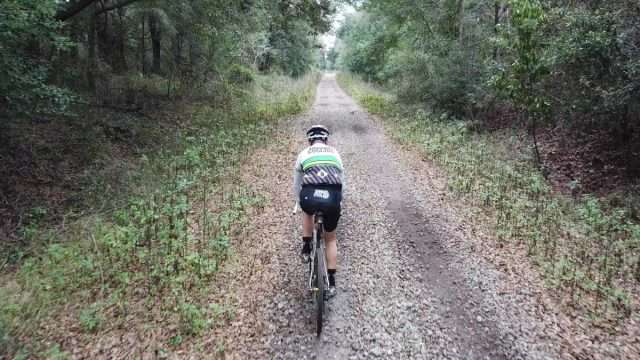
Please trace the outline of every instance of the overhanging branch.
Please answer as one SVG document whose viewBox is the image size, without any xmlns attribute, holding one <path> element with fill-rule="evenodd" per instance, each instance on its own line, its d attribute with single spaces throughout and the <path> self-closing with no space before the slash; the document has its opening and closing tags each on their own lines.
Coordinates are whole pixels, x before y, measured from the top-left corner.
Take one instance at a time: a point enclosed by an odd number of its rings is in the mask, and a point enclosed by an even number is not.
<svg viewBox="0 0 640 360">
<path fill-rule="evenodd" d="M 61 21 L 65 21 L 79 13 L 97 0 L 81 0 L 71 4 L 69 7 L 61 10 L 56 14 L 55 19 Z M 139 0 L 122 0 L 96 11 L 94 15 L 98 15 L 108 11 L 124 7 Z"/>
<path fill-rule="evenodd" d="M 99 15 L 105 12 L 120 8 L 121 8 L 139 0 L 123 0 L 121 1 L 105 7 L 96 12 L 95 15 Z"/>
<path fill-rule="evenodd" d="M 93 3 L 96 0 L 82 0 L 75 2 L 67 8 L 59 11 L 56 15 L 55 19 L 61 21 L 65 21 L 70 18 L 74 16 Z"/>
</svg>

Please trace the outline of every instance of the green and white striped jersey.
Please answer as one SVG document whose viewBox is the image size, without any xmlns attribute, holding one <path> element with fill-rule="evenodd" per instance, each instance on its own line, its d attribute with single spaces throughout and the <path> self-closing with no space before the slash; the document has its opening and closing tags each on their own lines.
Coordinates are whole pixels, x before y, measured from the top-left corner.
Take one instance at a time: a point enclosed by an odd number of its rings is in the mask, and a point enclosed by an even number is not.
<svg viewBox="0 0 640 360">
<path fill-rule="evenodd" d="M 294 196 L 297 198 L 300 192 L 302 185 L 340 185 L 344 187 L 343 171 L 344 172 L 341 157 L 336 149 L 321 142 L 318 142 L 308 147 L 299 154 L 296 161 L 294 171 Z"/>
</svg>

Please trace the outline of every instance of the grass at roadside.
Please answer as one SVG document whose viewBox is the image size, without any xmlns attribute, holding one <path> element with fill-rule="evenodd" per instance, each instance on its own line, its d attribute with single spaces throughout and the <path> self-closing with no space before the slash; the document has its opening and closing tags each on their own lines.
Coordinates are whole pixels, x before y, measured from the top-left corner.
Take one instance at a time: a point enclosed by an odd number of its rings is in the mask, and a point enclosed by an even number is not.
<svg viewBox="0 0 640 360">
<path fill-rule="evenodd" d="M 419 107 L 396 103 L 393 98 L 348 74 L 339 74 L 338 79 L 339 84 L 370 112 L 381 115 L 390 134 L 400 143 L 412 146 L 446 170 L 449 190 L 483 209 L 488 209 L 495 223 L 495 230 L 500 242 L 514 242 L 526 247 L 527 252 L 542 270 L 549 285 L 563 289 L 568 296 L 568 302 L 594 316 L 607 319 L 626 317 L 637 310 L 637 291 L 640 280 L 640 226 L 624 207 L 616 207 L 593 196 L 587 196 L 577 199 L 569 198 L 553 192 L 542 175 L 533 164 L 531 153 L 517 138 L 506 133 L 482 134 L 474 131 L 472 123 L 427 111 Z"/>
<path fill-rule="evenodd" d="M 7 274 L 0 290 L 0 355 L 20 357 L 51 357 L 50 352 L 56 352 L 58 358 L 64 358 L 64 351 L 50 341 L 62 336 L 65 327 L 80 328 L 85 334 L 95 334 L 109 327 L 126 327 L 133 314 L 138 322 L 151 322 L 154 326 L 177 328 L 170 345 L 178 346 L 184 337 L 200 335 L 218 319 L 232 316 L 232 310 L 223 305 L 201 303 L 208 284 L 232 251 L 233 240 L 247 220 L 246 211 L 259 200 L 259 194 L 252 194 L 240 184 L 222 180 L 232 177 L 245 155 L 271 135 L 278 119 L 304 111 L 312 101 L 319 76 L 313 74 L 298 80 L 273 76 L 259 76 L 253 86 L 236 90 L 224 108 L 207 103 L 195 106 L 182 126 L 175 128 L 175 142 L 165 150 L 141 156 L 138 169 L 130 173 L 127 205 L 111 213 L 102 213 L 84 217 L 64 226 L 64 230 L 55 232 L 35 225 L 27 231 L 43 245 L 36 254 L 24 260 L 14 274 Z M 71 312 L 78 321 L 74 324 L 54 325 L 62 312 Z"/>
</svg>

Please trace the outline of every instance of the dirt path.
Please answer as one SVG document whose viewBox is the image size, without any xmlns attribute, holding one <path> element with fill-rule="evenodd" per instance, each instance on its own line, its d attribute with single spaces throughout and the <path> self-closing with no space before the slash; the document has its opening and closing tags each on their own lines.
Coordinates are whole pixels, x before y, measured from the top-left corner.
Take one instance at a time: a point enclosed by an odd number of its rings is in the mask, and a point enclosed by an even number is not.
<svg viewBox="0 0 640 360">
<path fill-rule="evenodd" d="M 560 358 L 560 348 L 548 340 L 556 325 L 539 319 L 540 310 L 527 283 L 516 284 L 518 277 L 507 277 L 477 256 L 464 223 L 443 202 L 441 184 L 426 164 L 391 143 L 377 124 L 338 87 L 333 76 L 326 75 L 319 86 L 316 100 L 310 112 L 294 120 L 283 136 L 296 140 L 273 147 L 282 151 L 256 153 L 261 163 L 267 164 L 252 175 L 255 188 L 271 197 L 269 207 L 256 217 L 256 231 L 252 237 L 253 259 L 259 258 L 259 269 L 242 278 L 237 284 L 238 314 L 225 335 L 225 356 L 232 358 L 334 359 L 403 358 L 452 358 L 469 359 Z M 304 129 L 313 123 L 323 123 L 333 131 L 331 142 L 341 152 L 346 168 L 347 186 L 338 237 L 339 247 L 338 296 L 330 301 L 323 335 L 317 340 L 312 320 L 313 308 L 310 296 L 303 291 L 303 267 L 298 257 L 300 242 L 299 220 L 289 214 L 293 201 L 290 188 L 292 166 L 296 153 L 304 147 L 303 137 Z"/>
</svg>

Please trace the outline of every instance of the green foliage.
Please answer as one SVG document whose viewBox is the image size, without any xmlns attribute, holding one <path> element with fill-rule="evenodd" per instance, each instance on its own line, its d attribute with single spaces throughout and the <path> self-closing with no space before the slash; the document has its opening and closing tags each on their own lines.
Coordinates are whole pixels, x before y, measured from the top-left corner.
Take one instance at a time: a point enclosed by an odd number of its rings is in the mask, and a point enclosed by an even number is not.
<svg viewBox="0 0 640 360">
<path fill-rule="evenodd" d="M 75 2 L 20 0 L 4 1 L 0 18 L 0 48 L 5 55 L 0 60 L 0 101 L 6 117 L 18 114 L 67 114 L 70 104 L 78 102 L 74 93 L 89 90 L 87 99 L 109 104 L 129 103 L 134 94 L 170 97 L 176 93 L 173 88 L 182 84 L 178 95 L 203 93 L 229 69 L 232 83 L 247 83 L 254 74 L 249 74 L 256 68 L 266 71 L 276 70 L 297 77 L 304 75 L 316 62 L 317 35 L 330 29 L 330 16 L 335 12 L 332 0 L 301 0 L 277 2 L 262 0 L 243 1 L 221 0 L 127 2 L 108 11 L 102 11 L 97 2 L 87 3 L 83 10 L 72 15 L 60 17 L 60 13 L 75 6 Z M 156 93 L 153 87 L 130 87 L 124 99 L 118 99 L 123 88 L 111 80 L 113 75 L 121 76 L 138 72 L 144 77 L 161 75 L 168 84 Z"/>
<path fill-rule="evenodd" d="M 42 356 L 48 359 L 55 360 L 65 360 L 70 359 L 70 354 L 66 352 L 61 350 L 59 345 L 56 344 L 43 353 Z"/>
<path fill-rule="evenodd" d="M 255 72 L 251 69 L 245 66 L 239 64 L 235 64 L 230 67 L 227 75 L 229 80 L 233 83 L 241 85 L 247 84 L 251 83 L 255 81 Z"/>
<path fill-rule="evenodd" d="M 335 11 L 333 1 L 327 0 L 316 1 L 312 0 L 304 0 L 292 1 L 288 0 L 283 2 L 263 1 L 261 14 L 267 13 L 268 22 L 267 26 L 268 32 L 263 50 L 258 55 L 256 64 L 260 70 L 267 71 L 275 70 L 294 77 L 299 77 L 305 74 L 317 60 L 316 49 L 320 47 L 316 38 L 316 34 L 328 31 L 330 27 L 330 17 Z"/>
<path fill-rule="evenodd" d="M 84 331 L 91 333 L 96 332 L 104 321 L 104 318 L 101 312 L 102 310 L 100 304 L 96 303 L 91 305 L 85 309 L 81 311 L 79 317 L 79 321 Z"/>
<path fill-rule="evenodd" d="M 186 303 L 180 304 L 178 312 L 180 316 L 181 331 L 185 334 L 193 336 L 199 335 L 210 326 L 211 322 L 206 315 L 206 311 L 197 305 Z"/>
<path fill-rule="evenodd" d="M 183 338 L 181 335 L 177 335 L 173 337 L 172 337 L 169 342 L 171 346 L 177 347 L 178 346 L 182 343 L 184 339 Z"/>
<path fill-rule="evenodd" d="M 512 141 L 506 133 L 499 138 L 472 132 L 470 123 L 419 109 L 401 106 L 353 77 L 340 75 L 338 81 L 369 110 L 383 114 L 389 130 L 396 140 L 407 145 L 416 146 L 425 156 L 435 161 L 447 170 L 449 190 L 469 201 L 483 211 L 488 210 L 495 222 L 495 231 L 500 240 L 523 246 L 543 270 L 550 285 L 561 286 L 571 294 L 571 300 L 591 312 L 602 315 L 628 315 L 631 310 L 630 293 L 634 283 L 640 280 L 640 224 L 632 222 L 627 209 L 608 206 L 603 202 L 591 196 L 576 200 L 565 198 L 554 193 L 536 168 L 531 163 L 529 154 L 517 152 L 508 144 Z"/>
<path fill-rule="evenodd" d="M 368 86 L 363 86 L 360 80 L 353 76 L 348 74 L 340 73 L 337 77 L 338 82 L 342 88 L 343 88 L 361 103 L 370 112 L 376 114 L 383 114 L 389 111 L 389 106 L 392 102 L 392 99 L 383 92 L 376 89 L 368 84 Z"/>
<path fill-rule="evenodd" d="M 356 14 L 347 19 L 344 26 L 339 30 L 338 62 L 342 68 L 384 85 L 395 92 L 401 100 L 411 103 L 424 103 L 452 113 L 460 114 L 470 107 L 471 98 L 475 95 L 484 75 L 485 63 L 477 61 L 477 46 L 481 45 L 487 36 L 484 31 L 469 31 L 462 36 L 460 32 L 461 22 L 467 25 L 457 5 L 458 1 L 446 1 L 439 4 L 423 2 L 418 4 L 408 1 L 393 2 L 387 1 L 367 1 L 364 7 L 364 11 Z M 476 23 L 470 23 L 474 30 L 482 28 Z M 464 42 L 475 45 L 468 47 Z"/>
<path fill-rule="evenodd" d="M 550 10 L 548 32 L 557 30 L 557 35 L 552 38 L 546 56 L 549 60 L 555 81 L 549 83 L 547 88 L 553 95 L 553 106 L 577 123 L 592 120 L 591 114 L 597 114 L 598 120 L 608 120 L 616 126 L 627 121 L 627 110 L 638 111 L 634 104 L 638 103 L 638 84 L 640 84 L 639 61 L 640 50 L 632 37 L 640 30 L 637 15 L 632 19 L 628 9 L 620 8 L 616 2 L 608 2 L 605 6 L 595 11 L 585 7 L 567 8 L 563 6 Z"/>
<path fill-rule="evenodd" d="M 345 25 L 339 30 L 339 35 L 341 39 L 346 45 L 341 50 L 338 61 L 342 67 L 347 69 L 352 72 L 359 74 L 371 80 L 380 80 L 382 75 L 380 73 L 385 63 L 385 56 L 389 48 L 395 41 L 395 34 L 388 34 L 380 30 L 388 26 L 382 18 L 371 15 L 359 13 L 351 16 L 345 21 Z"/>
<path fill-rule="evenodd" d="M 638 43 L 640 24 L 638 9 L 623 1 L 590 2 L 531 0 L 495 1 L 472 0 L 414 1 L 367 0 L 360 2 L 359 12 L 347 19 L 338 31 L 339 40 L 336 50 L 341 68 L 383 85 L 395 93 L 402 101 L 413 104 L 419 103 L 460 117 L 486 113 L 495 114 L 496 108 L 512 107 L 519 112 L 525 112 L 525 118 L 532 128 L 536 120 L 549 120 L 567 125 L 584 127 L 598 125 L 611 126 L 622 139 L 637 125 L 640 97 L 640 47 Z"/>
<path fill-rule="evenodd" d="M 266 69 L 273 67 L 279 68 L 287 74 L 294 77 L 298 77 L 304 74 L 312 63 L 314 42 L 306 35 L 310 30 L 307 24 L 299 21 L 293 21 L 289 22 L 285 22 L 284 28 L 272 32 L 270 38 L 270 43 L 273 48 L 267 53 L 262 66 Z"/>
<path fill-rule="evenodd" d="M 549 104 L 543 95 L 539 85 L 543 76 L 549 72 L 542 58 L 542 40 L 543 34 L 541 30 L 545 21 L 545 13 L 539 0 L 513 0 L 509 2 L 512 10 L 511 26 L 502 32 L 503 40 L 500 44 L 505 44 L 506 51 L 513 53 L 513 61 L 491 81 L 499 90 L 507 94 L 512 101 L 520 108 L 529 114 L 542 115 L 546 113 Z"/>
<path fill-rule="evenodd" d="M 3 108 L 3 112 L 23 114 L 64 113 L 75 98 L 71 92 L 50 84 L 48 80 L 51 69 L 51 63 L 41 60 L 46 55 L 57 58 L 63 50 L 69 49 L 71 45 L 67 38 L 60 34 L 61 25 L 53 19 L 58 4 L 54 1 L 16 0 L 3 1 L 2 10 L 0 14 L 0 50 L 4 54 L 0 59 L 0 103 Z"/>
<path fill-rule="evenodd" d="M 76 315 L 80 325 L 87 332 L 99 332 L 104 324 L 126 313 L 130 303 L 158 298 L 163 309 L 175 309 L 183 335 L 198 335 L 212 325 L 212 321 L 233 314 L 226 306 L 204 306 L 194 299 L 205 299 L 208 283 L 232 253 L 233 244 L 248 223 L 247 211 L 265 200 L 235 182 L 236 171 L 248 150 L 265 142 L 278 119 L 304 110 L 313 100 L 318 77 L 311 75 L 296 81 L 284 77 L 258 76 L 250 93 L 244 97 L 235 99 L 228 109 L 202 105 L 197 108 L 188 127 L 178 130 L 176 147 L 142 159 L 140 178 L 131 177 L 136 194 L 131 196 L 126 207 L 116 210 L 112 216 L 104 215 L 67 225 L 69 231 L 49 239 L 49 244 L 24 261 L 17 272 L 15 286 L 0 287 L 0 340 L 33 337 L 32 329 L 56 310 L 71 302 L 90 303 Z M 118 312 L 105 311 L 113 307 L 122 308 Z M 37 208 L 33 213 L 36 218 L 42 212 Z M 34 227 L 34 236 L 40 236 Z M 32 339 L 36 345 L 40 339 Z"/>
</svg>

